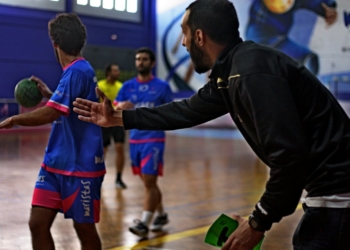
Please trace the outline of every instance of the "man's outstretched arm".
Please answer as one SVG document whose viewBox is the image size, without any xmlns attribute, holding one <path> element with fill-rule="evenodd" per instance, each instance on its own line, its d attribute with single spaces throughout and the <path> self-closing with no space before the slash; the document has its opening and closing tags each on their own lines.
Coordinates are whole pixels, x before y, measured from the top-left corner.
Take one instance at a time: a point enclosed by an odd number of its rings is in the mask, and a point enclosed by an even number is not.
<svg viewBox="0 0 350 250">
<path fill-rule="evenodd" d="M 153 108 L 138 108 L 134 110 L 119 111 L 113 109 L 110 102 L 101 91 L 97 90 L 103 100 L 101 104 L 78 98 L 73 104 L 75 106 L 74 111 L 78 113 L 81 120 L 94 123 L 100 126 L 106 127 L 111 126 L 123 126 L 127 129 L 158 130 L 170 130 L 191 127 L 203 123 L 221 116 L 228 112 L 220 92 L 213 85 L 207 84 L 190 98 L 177 102 L 173 102 Z"/>
<path fill-rule="evenodd" d="M 89 100 L 78 98 L 73 103 L 74 106 L 73 111 L 79 114 L 78 118 L 83 121 L 90 122 L 103 127 L 118 126 L 123 126 L 122 114 L 122 110 L 117 110 L 113 109 L 111 102 L 104 94 L 104 93 L 97 88 L 95 89 L 103 101 L 101 103 L 97 102 L 93 102 Z"/>
</svg>

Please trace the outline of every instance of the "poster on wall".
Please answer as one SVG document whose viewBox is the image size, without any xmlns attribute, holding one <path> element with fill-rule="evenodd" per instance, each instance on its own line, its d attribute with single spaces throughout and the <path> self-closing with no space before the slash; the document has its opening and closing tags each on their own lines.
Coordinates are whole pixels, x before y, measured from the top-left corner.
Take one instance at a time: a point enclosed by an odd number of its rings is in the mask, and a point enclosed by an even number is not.
<svg viewBox="0 0 350 250">
<path fill-rule="evenodd" d="M 303 64 L 320 79 L 345 106 L 350 99 L 350 0 L 345 0 L 231 0 L 236 8 L 240 24 L 240 33 L 243 40 L 251 40 L 264 45 L 272 47 L 283 52 Z M 207 82 L 208 74 L 197 74 L 194 70 L 188 53 L 181 43 L 182 35 L 180 25 L 183 13 L 192 0 L 179 0 L 175 1 L 157 0 L 157 75 L 161 78 L 167 80 L 179 98 L 190 96 Z"/>
</svg>

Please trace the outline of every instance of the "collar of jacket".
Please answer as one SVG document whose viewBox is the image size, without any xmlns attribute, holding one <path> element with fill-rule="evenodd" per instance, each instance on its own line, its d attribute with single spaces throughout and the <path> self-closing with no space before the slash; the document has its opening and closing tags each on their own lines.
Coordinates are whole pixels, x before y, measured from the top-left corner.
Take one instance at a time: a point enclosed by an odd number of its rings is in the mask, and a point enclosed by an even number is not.
<svg viewBox="0 0 350 250">
<path fill-rule="evenodd" d="M 216 61 L 209 76 L 210 79 L 214 79 L 218 78 L 227 79 L 231 69 L 232 68 L 227 66 L 231 64 L 231 59 L 234 52 L 237 46 L 244 42 L 241 38 L 239 38 L 230 44 L 221 52 Z"/>
</svg>

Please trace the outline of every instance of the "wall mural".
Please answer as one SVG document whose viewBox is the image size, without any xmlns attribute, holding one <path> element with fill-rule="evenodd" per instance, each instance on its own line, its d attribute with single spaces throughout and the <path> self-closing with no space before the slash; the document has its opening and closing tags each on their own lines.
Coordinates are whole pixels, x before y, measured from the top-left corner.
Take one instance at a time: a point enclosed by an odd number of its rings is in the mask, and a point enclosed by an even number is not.
<svg viewBox="0 0 350 250">
<path fill-rule="evenodd" d="M 340 99 L 350 99 L 350 1 L 346 0 L 247 0 L 232 0 L 236 8 L 240 22 L 240 32 L 243 40 L 252 40 L 256 42 L 282 51 L 303 64 L 331 89 L 335 91 Z M 185 9 L 192 1 L 188 0 L 169 1 L 159 0 L 157 4 L 157 27 L 158 65 L 157 72 L 158 76 L 170 82 L 174 92 L 185 92 L 190 93 L 199 89 L 207 81 L 207 75 L 195 73 L 188 53 L 181 44 L 182 39 L 180 23 Z"/>
</svg>

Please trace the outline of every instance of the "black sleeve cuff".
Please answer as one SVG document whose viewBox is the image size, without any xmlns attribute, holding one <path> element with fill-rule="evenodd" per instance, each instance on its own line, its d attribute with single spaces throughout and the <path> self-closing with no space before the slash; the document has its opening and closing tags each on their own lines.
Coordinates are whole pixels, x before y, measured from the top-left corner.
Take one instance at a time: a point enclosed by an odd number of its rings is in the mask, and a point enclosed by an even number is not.
<svg viewBox="0 0 350 250">
<path fill-rule="evenodd" d="M 271 230 L 270 229 L 272 226 L 272 222 L 270 222 L 263 218 L 263 216 L 256 210 L 254 210 L 252 214 L 253 214 L 253 215 L 265 231 Z"/>
<path fill-rule="evenodd" d="M 256 204 L 255 209 L 252 214 L 256 218 L 266 231 L 270 229 L 272 227 L 272 223 L 280 221 L 282 217 L 275 215 L 269 211 L 268 211 L 260 202 Z"/>
</svg>

